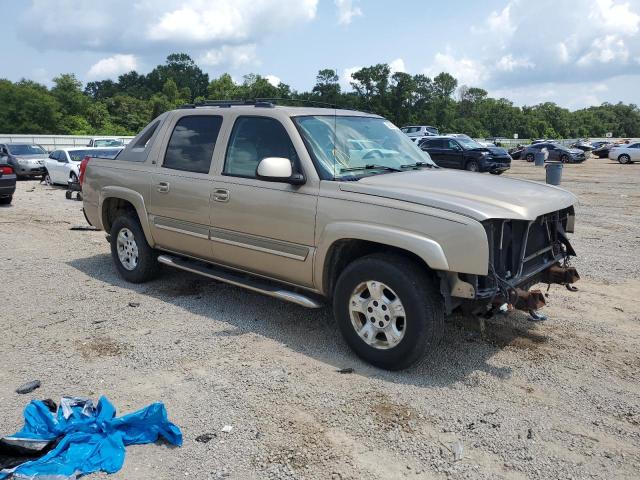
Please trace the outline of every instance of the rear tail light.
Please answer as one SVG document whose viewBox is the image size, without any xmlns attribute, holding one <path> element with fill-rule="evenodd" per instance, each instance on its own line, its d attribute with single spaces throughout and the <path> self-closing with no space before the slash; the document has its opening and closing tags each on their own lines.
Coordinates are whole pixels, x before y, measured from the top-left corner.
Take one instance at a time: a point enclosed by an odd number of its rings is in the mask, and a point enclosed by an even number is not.
<svg viewBox="0 0 640 480">
<path fill-rule="evenodd" d="M 4 175 L 9 175 L 14 173 L 12 167 L 8 166 L 1 166 L 0 169 L 0 173 Z"/>
<path fill-rule="evenodd" d="M 90 156 L 85 156 L 83 160 L 81 162 L 79 168 L 79 182 L 82 187 L 84 179 L 86 168 L 88 163 L 91 158 Z"/>
</svg>

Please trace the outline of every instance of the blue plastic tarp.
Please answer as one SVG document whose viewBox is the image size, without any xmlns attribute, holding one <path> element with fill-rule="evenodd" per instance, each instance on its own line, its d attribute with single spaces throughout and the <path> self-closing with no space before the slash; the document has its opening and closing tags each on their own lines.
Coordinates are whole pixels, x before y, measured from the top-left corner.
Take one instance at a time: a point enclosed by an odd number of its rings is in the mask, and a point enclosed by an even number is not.
<svg viewBox="0 0 640 480">
<path fill-rule="evenodd" d="M 25 425 L 20 431 L 8 438 L 15 440 L 28 440 L 48 441 L 60 439 L 55 448 L 39 459 L 24 463 L 13 469 L 0 471 L 0 480 L 13 474 L 13 478 L 37 478 L 60 479 L 75 478 L 79 475 L 100 471 L 111 473 L 117 472 L 123 465 L 126 445 L 153 443 L 161 437 L 170 443 L 178 446 L 182 445 L 182 434 L 179 428 L 168 420 L 166 409 L 162 403 L 154 403 L 136 412 L 117 418 L 115 407 L 103 395 L 94 409 L 91 401 L 74 398 L 65 398 L 55 414 L 42 401 L 34 400 L 24 408 Z"/>
</svg>

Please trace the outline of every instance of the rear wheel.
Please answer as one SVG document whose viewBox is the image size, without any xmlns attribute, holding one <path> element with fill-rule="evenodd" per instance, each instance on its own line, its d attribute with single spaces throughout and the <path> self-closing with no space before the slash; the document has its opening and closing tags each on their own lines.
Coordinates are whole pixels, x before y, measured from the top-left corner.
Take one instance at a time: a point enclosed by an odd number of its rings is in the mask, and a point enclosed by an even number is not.
<svg viewBox="0 0 640 480">
<path fill-rule="evenodd" d="M 157 276 L 160 267 L 157 261 L 157 254 L 147 242 L 141 226 L 137 218 L 133 214 L 127 213 L 117 217 L 112 226 L 110 233 L 112 258 L 120 275 L 126 280 L 133 283 L 142 283 L 150 280 Z"/>
<path fill-rule="evenodd" d="M 444 328 L 444 309 L 443 300 L 434 282 L 425 270 L 414 262 L 402 256 L 391 254 L 375 254 L 357 260 L 346 267 L 336 283 L 333 302 L 334 314 L 342 334 L 355 353 L 366 361 L 382 369 L 395 370 L 406 368 L 418 361 L 440 341 Z"/>
<path fill-rule="evenodd" d="M 534 155 L 530 153 L 526 155 L 525 158 L 527 162 L 533 162 L 534 160 Z"/>
<path fill-rule="evenodd" d="M 477 161 L 475 160 L 469 160 L 464 168 L 468 171 L 474 172 L 478 172 L 479 170 L 479 165 Z"/>
<path fill-rule="evenodd" d="M 623 154 L 618 157 L 618 162 L 621 164 L 627 164 L 631 162 L 630 156 L 626 154 Z"/>
</svg>

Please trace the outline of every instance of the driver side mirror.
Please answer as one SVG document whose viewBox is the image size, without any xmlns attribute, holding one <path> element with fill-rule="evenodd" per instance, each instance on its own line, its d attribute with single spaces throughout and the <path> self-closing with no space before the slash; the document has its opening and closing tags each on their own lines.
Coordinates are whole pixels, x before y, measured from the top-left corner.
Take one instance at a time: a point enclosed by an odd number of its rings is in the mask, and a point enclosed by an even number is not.
<svg viewBox="0 0 640 480">
<path fill-rule="evenodd" d="M 288 183 L 294 185 L 303 185 L 306 181 L 303 175 L 299 173 L 293 173 L 292 163 L 289 159 L 281 157 L 268 157 L 261 160 L 256 170 L 256 177 L 261 180 L 267 181 Z"/>
</svg>

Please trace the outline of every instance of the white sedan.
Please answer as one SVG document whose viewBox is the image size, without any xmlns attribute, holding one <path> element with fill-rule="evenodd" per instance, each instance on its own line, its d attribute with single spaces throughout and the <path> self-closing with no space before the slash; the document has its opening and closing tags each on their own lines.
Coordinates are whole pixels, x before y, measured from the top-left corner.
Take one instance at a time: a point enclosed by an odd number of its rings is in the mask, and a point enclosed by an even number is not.
<svg viewBox="0 0 640 480">
<path fill-rule="evenodd" d="M 86 148 L 70 148 L 57 150 L 53 151 L 45 161 L 45 182 L 50 185 L 57 184 L 67 186 L 69 182 L 77 182 L 79 177 L 79 166 L 81 162 L 86 156 L 108 158 L 114 158 L 122 149 L 122 147 L 110 148 Z"/>
<path fill-rule="evenodd" d="M 626 164 L 631 163 L 635 161 L 640 161 L 640 143 L 636 142 L 636 143 L 620 145 L 610 149 L 609 154 L 609 158 L 613 160 L 617 160 L 620 164 Z"/>
</svg>

